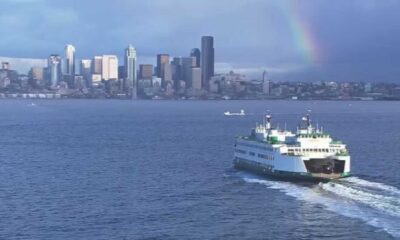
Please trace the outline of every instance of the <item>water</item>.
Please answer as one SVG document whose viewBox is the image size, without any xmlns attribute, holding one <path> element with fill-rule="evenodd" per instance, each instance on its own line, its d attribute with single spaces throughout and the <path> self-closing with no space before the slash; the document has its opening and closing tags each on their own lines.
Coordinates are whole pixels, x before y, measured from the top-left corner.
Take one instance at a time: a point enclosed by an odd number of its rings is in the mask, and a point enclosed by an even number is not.
<svg viewBox="0 0 400 240">
<path fill-rule="evenodd" d="M 179 102 L 161 101 L 68 100 L 42 101 L 2 100 L 0 104 L 0 239 L 318 239 L 325 237 L 336 239 L 400 239 L 400 144 L 400 107 L 398 102 L 242 101 L 183 101 Z M 245 134 L 261 119 L 261 115 L 267 108 L 273 113 L 274 121 L 280 123 L 280 127 L 294 127 L 304 112 L 311 108 L 314 119 L 333 135 L 348 144 L 352 158 L 353 177 L 335 183 L 315 184 L 298 184 L 268 179 L 232 169 L 232 148 L 235 135 Z M 243 117 L 224 117 L 223 111 L 238 111 L 243 109 L 251 115 Z"/>
</svg>

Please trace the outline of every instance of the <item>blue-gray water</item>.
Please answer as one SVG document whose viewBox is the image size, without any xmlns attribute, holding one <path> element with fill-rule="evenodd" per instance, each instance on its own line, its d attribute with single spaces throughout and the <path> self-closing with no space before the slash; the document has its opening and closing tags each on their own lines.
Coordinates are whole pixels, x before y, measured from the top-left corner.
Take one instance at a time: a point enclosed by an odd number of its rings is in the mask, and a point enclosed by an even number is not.
<svg viewBox="0 0 400 240">
<path fill-rule="evenodd" d="M 323 237 L 334 239 L 387 239 L 400 238 L 400 102 L 250 101 L 181 101 L 137 101 L 88 100 L 28 101 L 1 100 L 0 105 L 0 239 L 319 239 Z M 336 184 L 304 185 L 270 180 L 232 169 L 232 146 L 236 135 L 245 134 L 258 122 L 262 122 L 261 115 L 267 108 L 273 113 L 274 121 L 293 129 L 305 111 L 311 108 L 314 120 L 334 136 L 348 144 L 352 158 L 352 170 L 355 176 Z M 223 111 L 238 111 L 244 108 L 250 115 L 243 117 L 223 117 Z"/>
</svg>

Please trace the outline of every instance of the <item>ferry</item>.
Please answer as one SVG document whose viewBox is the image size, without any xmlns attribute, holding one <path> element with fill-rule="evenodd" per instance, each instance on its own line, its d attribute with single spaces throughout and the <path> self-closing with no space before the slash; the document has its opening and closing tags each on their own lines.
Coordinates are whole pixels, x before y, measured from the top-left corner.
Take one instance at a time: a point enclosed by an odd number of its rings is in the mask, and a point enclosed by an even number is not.
<svg viewBox="0 0 400 240">
<path fill-rule="evenodd" d="M 321 128 L 315 128 L 311 123 L 310 113 L 302 118 L 302 122 L 298 126 L 296 133 L 272 127 L 272 118 L 270 114 L 266 114 L 263 124 L 257 124 L 249 136 L 239 136 L 236 140 L 234 146 L 234 166 L 238 169 L 247 170 L 258 174 L 290 180 L 321 181 L 326 182 L 332 180 L 350 176 L 350 156 L 345 144 L 340 141 L 335 140 Z"/>
<path fill-rule="evenodd" d="M 241 109 L 240 112 L 236 113 L 234 112 L 230 112 L 228 111 L 224 112 L 224 115 L 227 116 L 245 116 L 245 113 L 243 109 Z"/>
</svg>

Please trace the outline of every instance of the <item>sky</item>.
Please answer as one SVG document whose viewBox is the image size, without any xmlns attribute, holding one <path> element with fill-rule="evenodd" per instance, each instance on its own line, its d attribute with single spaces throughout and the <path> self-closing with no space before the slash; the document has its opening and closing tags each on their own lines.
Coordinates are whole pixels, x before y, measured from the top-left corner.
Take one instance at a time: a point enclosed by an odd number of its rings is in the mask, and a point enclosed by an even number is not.
<svg viewBox="0 0 400 240">
<path fill-rule="evenodd" d="M 119 54 L 121 63 L 124 48 L 130 43 L 138 50 L 138 63 L 154 63 L 156 53 L 168 53 L 172 56 L 188 56 L 192 48 L 200 46 L 201 35 L 214 35 L 216 71 L 220 73 L 232 70 L 249 75 L 254 78 L 260 78 L 265 69 L 270 79 L 280 81 L 335 81 L 400 82 L 400 10 L 400 1 L 394 0 L 268 0 L 84 0 L 0 0 L 0 57 L 44 58 L 53 53 L 63 54 L 64 46 L 69 43 L 75 45 L 77 58 L 91 58 L 95 55 L 110 54 Z"/>
</svg>

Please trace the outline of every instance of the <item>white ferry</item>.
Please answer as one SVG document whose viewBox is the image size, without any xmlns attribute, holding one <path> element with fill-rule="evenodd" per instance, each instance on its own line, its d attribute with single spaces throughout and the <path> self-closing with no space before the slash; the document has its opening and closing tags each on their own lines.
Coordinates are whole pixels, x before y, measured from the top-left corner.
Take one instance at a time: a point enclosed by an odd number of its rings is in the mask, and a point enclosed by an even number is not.
<svg viewBox="0 0 400 240">
<path fill-rule="evenodd" d="M 342 142 L 333 140 L 330 135 L 323 132 L 322 129 L 314 128 L 311 124 L 310 115 L 308 114 L 302 118 L 302 122 L 295 133 L 289 131 L 276 129 L 271 126 L 271 115 L 265 115 L 264 124 L 258 125 L 251 132 L 251 136 L 239 137 L 235 140 L 234 151 L 234 166 L 239 169 L 248 170 L 259 174 L 290 179 L 295 179 L 317 181 L 327 181 L 344 177 L 350 176 L 350 157 L 345 145 Z"/>
</svg>

